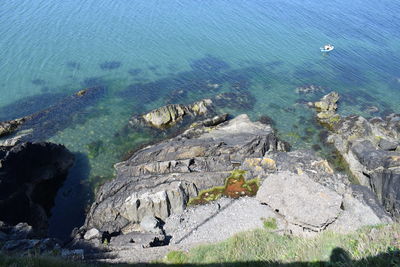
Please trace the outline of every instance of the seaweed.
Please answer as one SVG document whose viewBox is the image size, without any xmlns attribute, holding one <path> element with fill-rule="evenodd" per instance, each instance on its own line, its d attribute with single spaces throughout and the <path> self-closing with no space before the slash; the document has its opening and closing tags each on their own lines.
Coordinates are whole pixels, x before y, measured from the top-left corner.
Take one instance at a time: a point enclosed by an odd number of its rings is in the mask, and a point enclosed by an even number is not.
<svg viewBox="0 0 400 267">
<path fill-rule="evenodd" d="M 259 187 L 259 183 L 258 179 L 247 180 L 243 177 L 246 172 L 247 171 L 236 169 L 231 172 L 231 175 L 227 178 L 224 186 L 219 186 L 209 189 L 200 192 L 199 195 L 195 198 L 190 199 L 188 205 L 197 205 L 206 204 L 210 202 L 218 199 L 221 197 L 237 198 L 245 196 L 255 196 L 257 192 Z"/>
<path fill-rule="evenodd" d="M 104 62 L 99 64 L 99 67 L 103 70 L 111 70 L 116 69 L 120 67 L 121 67 L 122 63 L 119 61 L 106 61 Z"/>
<path fill-rule="evenodd" d="M 81 83 L 83 87 L 87 87 L 87 88 L 99 86 L 105 86 L 107 85 L 105 80 L 101 77 L 88 77 L 90 78 L 85 78 L 82 83 Z"/>
<path fill-rule="evenodd" d="M 40 141 L 45 140 L 57 133 L 59 131 L 77 123 L 76 118 L 79 118 L 81 123 L 83 119 L 87 120 L 91 116 L 75 116 L 83 110 L 96 103 L 99 99 L 105 95 L 106 88 L 102 87 L 94 87 L 88 89 L 82 90 L 72 95 L 63 98 L 56 103 L 52 102 L 50 107 L 41 110 L 33 114 L 29 113 L 30 119 L 21 126 L 21 131 L 30 129 L 29 135 L 24 136 L 23 140 L 30 141 Z"/>
<path fill-rule="evenodd" d="M 92 142 L 91 142 L 88 144 L 86 146 L 88 150 L 88 157 L 92 159 L 97 157 L 102 150 L 103 152 L 104 146 L 104 144 L 102 140 L 97 140 Z"/>
<path fill-rule="evenodd" d="M 80 69 L 81 66 L 80 63 L 73 61 L 69 61 L 65 63 L 66 66 L 71 69 L 76 69 L 76 70 Z"/>
<path fill-rule="evenodd" d="M 38 78 L 36 79 L 34 79 L 30 82 L 32 82 L 32 84 L 39 86 L 41 86 L 45 84 L 46 84 L 45 80 Z"/>
<path fill-rule="evenodd" d="M 0 108 L 0 121 L 3 121 L 17 118 L 29 115 L 39 111 L 40 110 L 45 109 L 49 107 L 53 104 L 67 96 L 67 94 L 63 93 L 44 93 L 36 95 L 24 97 L 13 102 Z"/>
<path fill-rule="evenodd" d="M 136 68 L 134 69 L 132 69 L 128 70 L 128 73 L 132 76 L 136 76 L 142 73 L 143 71 L 142 69 Z"/>
<path fill-rule="evenodd" d="M 196 71 L 205 72 L 218 72 L 224 69 L 228 69 L 230 66 L 224 61 L 220 59 L 210 55 L 206 55 L 204 58 L 193 60 L 190 64 L 191 68 Z"/>
</svg>

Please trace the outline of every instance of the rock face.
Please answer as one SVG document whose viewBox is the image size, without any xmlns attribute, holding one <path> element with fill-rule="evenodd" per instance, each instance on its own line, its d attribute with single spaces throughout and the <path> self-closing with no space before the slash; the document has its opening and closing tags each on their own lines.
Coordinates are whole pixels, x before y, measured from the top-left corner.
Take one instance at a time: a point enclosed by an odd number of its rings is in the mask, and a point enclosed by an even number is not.
<svg viewBox="0 0 400 267">
<path fill-rule="evenodd" d="M 288 229 L 296 234 L 303 234 L 306 232 L 319 232 L 326 229 L 330 229 L 342 232 L 355 230 L 362 226 L 392 222 L 390 216 L 384 211 L 376 198 L 368 188 L 361 186 L 354 188 L 352 186 L 338 187 L 339 192 L 321 184 L 322 180 L 316 180 L 308 176 L 306 173 L 298 174 L 286 171 L 280 171 L 267 177 L 260 188 L 257 194 L 257 199 L 270 207 L 284 219 L 288 225 Z M 341 194 L 339 193 L 342 189 L 346 190 Z M 318 175 L 324 175 L 320 171 Z"/>
<path fill-rule="evenodd" d="M 190 105 L 172 104 L 161 107 L 151 111 L 148 113 L 138 117 L 134 117 L 131 121 L 132 124 L 137 123 L 138 120 L 143 119 L 145 123 L 153 127 L 161 129 L 170 127 L 174 125 L 178 122 L 182 120 L 185 116 L 189 116 L 194 117 L 204 115 L 207 113 L 209 113 L 212 108 L 212 99 L 204 99 Z"/>
<path fill-rule="evenodd" d="M 351 185 L 346 174 L 335 173 L 327 161 L 317 156 L 311 151 L 290 151 L 287 143 L 278 140 L 271 126 L 260 122 L 251 122 L 245 114 L 226 122 L 227 115 L 221 115 L 204 121 L 193 123 L 191 127 L 181 134 L 171 139 L 144 148 L 135 152 L 128 160 L 115 165 L 117 177 L 101 186 L 87 216 L 85 224 L 77 233 L 71 247 L 89 246 L 99 249 L 106 243 L 111 257 L 132 258 L 132 254 L 143 255 L 143 248 L 158 246 L 169 244 L 173 246 L 182 245 L 187 248 L 199 242 L 213 242 L 225 239 L 240 231 L 248 230 L 267 225 L 273 226 L 275 231 L 303 235 L 311 235 L 327 229 L 341 232 L 355 230 L 362 226 L 392 221 L 368 187 Z M 234 173 L 240 173 L 240 179 L 252 179 L 256 182 L 263 183 L 257 194 L 257 198 L 221 198 L 204 205 L 188 205 L 189 201 L 201 194 L 213 191 L 215 186 L 223 187 Z M 233 193 L 245 193 L 238 186 Z"/>
<path fill-rule="evenodd" d="M 47 221 L 57 191 L 63 182 L 67 174 L 68 168 L 74 163 L 74 156 L 63 146 L 50 143 L 22 143 L 11 147 L 0 147 L 0 220 L 10 224 L 16 224 L 20 222 L 27 222 L 38 232 L 45 233 L 47 229 Z"/>
<path fill-rule="evenodd" d="M 25 122 L 28 118 L 22 118 L 13 120 L 10 121 L 0 122 L 0 137 L 6 136 L 14 132 L 19 126 Z"/>
<path fill-rule="evenodd" d="M 327 95 L 326 95 L 319 101 L 312 104 L 316 109 L 317 111 L 317 119 L 323 124 L 329 126 L 327 127 L 331 127 L 340 120 L 340 115 L 336 114 L 337 104 L 336 104 L 339 99 L 339 94 L 336 92 L 332 92 Z"/>
<path fill-rule="evenodd" d="M 390 211 L 395 217 L 400 217 L 400 114 L 392 114 L 384 118 L 380 118 L 376 117 L 368 120 L 360 116 L 351 115 L 353 116 L 342 117 L 334 112 L 336 104 L 332 104 L 338 99 L 337 94 L 332 93 L 322 99 L 324 107 L 330 107 L 329 111 L 328 124 L 331 133 L 327 141 L 333 144 L 349 166 L 351 172 L 359 181 L 363 185 L 367 186 L 376 194 L 386 210 Z M 316 116 L 320 117 L 321 111 Z M 321 106 L 319 103 L 314 106 Z M 330 118 L 338 118 L 333 120 Z"/>
<path fill-rule="evenodd" d="M 197 196 L 199 191 L 216 186 L 222 186 L 232 170 L 242 164 L 246 158 L 262 157 L 269 151 L 285 151 L 288 145 L 278 140 L 270 126 L 250 121 L 247 115 L 240 115 L 234 119 L 218 125 L 209 127 L 203 126 L 211 124 L 209 120 L 196 125 L 177 137 L 143 149 L 138 151 L 128 160 L 114 165 L 118 176 L 112 181 L 108 182 L 101 187 L 87 217 L 85 227 L 89 229 L 94 227 L 102 231 L 127 233 L 135 229 L 145 216 L 153 216 L 163 220 L 172 214 L 182 212 L 188 203 L 189 198 Z M 218 123 L 218 117 L 210 120 Z"/>
<path fill-rule="evenodd" d="M 342 202 L 342 196 L 334 191 L 315 182 L 305 174 L 300 175 L 287 172 L 283 172 L 268 176 L 257 193 L 257 198 L 260 202 L 265 203 L 284 216 L 286 220 L 294 224 L 316 231 L 320 231 L 324 229 L 330 224 L 336 220 L 340 211 L 340 206 Z"/>
<path fill-rule="evenodd" d="M 9 225 L 1 221 L 0 222 L 0 249 L 3 251 L 18 253 L 20 255 L 27 255 L 31 251 L 35 251 L 35 253 L 42 253 L 51 251 L 55 249 L 60 249 L 59 242 L 55 239 L 50 238 L 38 239 L 34 232 L 32 227 L 25 223 L 19 223 L 14 226 Z"/>
</svg>

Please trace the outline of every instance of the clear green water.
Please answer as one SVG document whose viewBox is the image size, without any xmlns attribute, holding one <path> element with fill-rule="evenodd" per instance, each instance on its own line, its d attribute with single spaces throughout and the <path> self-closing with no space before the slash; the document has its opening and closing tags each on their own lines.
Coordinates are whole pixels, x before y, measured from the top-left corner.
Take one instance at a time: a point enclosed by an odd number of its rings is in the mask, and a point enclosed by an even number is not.
<svg viewBox="0 0 400 267">
<path fill-rule="evenodd" d="M 240 90 L 251 95 L 255 101 L 248 106 L 233 106 L 227 109 L 232 114 L 248 113 L 254 120 L 265 114 L 273 119 L 281 137 L 291 143 L 294 148 L 317 148 L 319 130 L 313 122 L 313 113 L 301 103 L 322 97 L 324 92 L 304 96 L 295 92 L 297 87 L 312 84 L 341 92 L 342 97 L 341 114 L 384 115 L 391 112 L 400 112 L 400 3 L 391 0 L 375 1 L 260 1 L 196 0 L 180 1 L 116 1 L 104 0 L 64 1 L 5 1 L 0 7 L 0 120 L 12 119 L 41 110 L 57 103 L 77 91 L 94 85 L 104 87 L 105 91 L 78 109 L 69 110 L 57 125 L 40 122 L 45 133 L 40 138 L 63 144 L 77 155 L 77 162 L 57 197 L 50 228 L 52 235 L 63 236 L 73 227 L 81 224 L 86 203 L 92 193 L 90 188 L 113 176 L 113 164 L 119 161 L 132 149 L 143 143 L 163 137 L 162 132 L 157 136 L 125 129 L 130 117 L 168 103 L 168 99 L 175 103 L 187 103 L 223 92 Z M 321 54 L 318 47 L 330 42 L 337 48 L 328 55 Z M 187 95 L 171 97 L 176 89 L 183 89 Z M 370 106 L 378 106 L 379 112 L 372 114 L 365 110 Z M 210 88 L 208 83 L 220 84 L 219 90 Z"/>
</svg>

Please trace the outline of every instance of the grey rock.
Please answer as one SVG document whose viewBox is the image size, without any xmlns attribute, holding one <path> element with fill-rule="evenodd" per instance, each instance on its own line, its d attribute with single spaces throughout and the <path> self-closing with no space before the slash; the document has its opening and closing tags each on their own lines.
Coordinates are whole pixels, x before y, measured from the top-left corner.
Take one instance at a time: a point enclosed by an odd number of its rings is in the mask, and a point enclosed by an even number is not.
<svg viewBox="0 0 400 267">
<path fill-rule="evenodd" d="M 8 251 L 11 252 L 21 252 L 22 254 L 26 254 L 30 251 L 36 251 L 36 253 L 42 253 L 51 251 L 55 249 L 59 249 L 61 247 L 56 239 L 48 238 L 44 238 L 46 239 L 28 239 L 10 240 L 4 243 L 3 247 L 2 245 L 2 250 Z"/>
<path fill-rule="evenodd" d="M 323 97 L 321 100 L 314 103 L 311 105 L 316 108 L 317 112 L 317 119 L 323 124 L 329 126 L 327 127 L 332 127 L 339 121 L 340 117 L 340 116 L 336 114 L 337 104 L 337 103 L 339 99 L 340 98 L 338 93 L 336 92 L 331 92 Z"/>
<path fill-rule="evenodd" d="M 278 172 L 267 177 L 259 189 L 256 198 L 261 202 L 269 206 L 280 214 L 282 214 L 288 222 L 317 232 L 325 229 L 330 224 L 335 221 L 339 215 L 341 210 L 342 196 L 330 189 L 321 185 L 310 178 L 305 174 L 299 175 L 288 172 Z"/>
<path fill-rule="evenodd" d="M 206 127 L 202 121 L 191 127 L 179 136 L 142 149 L 133 154 L 130 159 L 115 165 L 117 178 L 104 184 L 98 191 L 95 201 L 88 214 L 85 225 L 87 229 L 94 227 L 102 231 L 126 233 L 140 223 L 145 216 L 150 215 L 164 220 L 172 214 L 181 212 L 186 208 L 189 198 L 197 196 L 199 190 L 224 185 L 226 178 L 230 175 L 229 171 L 242 164 L 245 159 L 251 157 L 262 157 L 269 151 L 283 150 L 287 148 L 286 144 L 277 139 L 271 126 L 256 122 L 251 122 L 247 115 L 241 115 L 229 121 L 221 123 L 215 126 Z"/>
<path fill-rule="evenodd" d="M 263 179 L 269 175 L 269 174 L 281 171 L 289 171 L 300 175 L 304 173 L 308 175 L 313 180 L 341 194 L 345 192 L 346 188 L 350 183 L 347 176 L 339 173 L 336 173 L 327 161 L 318 156 L 312 150 L 298 150 L 294 151 L 288 152 L 273 151 L 266 153 L 263 158 L 247 158 L 241 168 L 247 171 L 246 176 L 249 178 L 258 178 Z"/>
<path fill-rule="evenodd" d="M 275 231 L 279 231 L 285 229 L 285 223 L 270 207 L 263 205 L 254 198 L 246 197 L 237 199 L 222 198 L 214 202 L 205 205 L 193 206 L 181 213 L 172 215 L 166 220 L 164 227 L 167 235 L 172 236 L 171 244 L 183 244 L 188 245 L 198 243 L 208 243 L 222 241 L 240 232 L 263 227 L 263 220 L 276 220 L 277 228 L 270 230 Z"/>
<path fill-rule="evenodd" d="M 385 212 L 375 195 L 366 187 L 358 185 L 351 185 L 343 198 L 342 208 L 343 210 L 339 217 L 335 222 L 328 226 L 328 229 L 331 230 L 342 233 L 348 233 L 356 230 L 363 226 L 370 225 L 376 225 L 384 223 L 391 223 L 392 220 L 389 214 Z"/>
<path fill-rule="evenodd" d="M 392 150 L 392 151 L 396 150 L 397 146 L 398 148 L 399 142 L 390 141 L 386 139 L 382 138 L 381 140 L 380 138 L 379 144 L 378 144 L 381 149 L 389 151 Z"/>
<path fill-rule="evenodd" d="M 26 223 L 18 223 L 18 224 L 12 227 L 9 235 L 9 239 L 26 239 L 31 237 L 34 235 L 32 226 L 31 226 Z"/>
<path fill-rule="evenodd" d="M 385 209 L 390 212 L 393 216 L 400 217 L 400 176 L 400 152 L 397 147 L 400 142 L 400 114 L 390 114 L 384 118 L 376 117 L 368 120 L 360 116 L 350 115 L 352 116 L 342 117 L 335 113 L 335 116 L 339 118 L 336 122 L 329 125 L 330 134 L 327 141 L 332 143 L 347 163 L 351 172 L 358 180 L 360 184 L 368 187 L 374 192 Z"/>
<path fill-rule="evenodd" d="M 172 104 L 160 107 L 149 112 L 141 116 L 132 118 L 131 123 L 135 124 L 136 123 L 142 120 L 149 125 L 153 127 L 162 129 L 173 126 L 178 122 L 182 120 L 186 116 L 190 116 L 194 117 L 204 115 L 208 113 L 212 110 L 212 99 L 204 99 L 190 105 Z"/>
<path fill-rule="evenodd" d="M 89 230 L 84 234 L 84 239 L 86 240 L 90 240 L 95 238 L 99 238 L 100 236 L 100 232 L 95 228 L 93 228 Z"/>
<path fill-rule="evenodd" d="M 29 119 L 29 117 L 23 117 L 25 118 L 21 118 L 13 120 L 2 122 L 0 122 L 0 137 L 6 136 L 13 133 L 13 132 L 17 130 L 19 126 L 23 124 L 25 121 Z"/>
<path fill-rule="evenodd" d="M 144 231 L 152 233 L 161 234 L 162 234 L 161 224 L 160 221 L 153 216 L 146 216 L 141 220 L 140 225 L 141 229 Z"/>
</svg>

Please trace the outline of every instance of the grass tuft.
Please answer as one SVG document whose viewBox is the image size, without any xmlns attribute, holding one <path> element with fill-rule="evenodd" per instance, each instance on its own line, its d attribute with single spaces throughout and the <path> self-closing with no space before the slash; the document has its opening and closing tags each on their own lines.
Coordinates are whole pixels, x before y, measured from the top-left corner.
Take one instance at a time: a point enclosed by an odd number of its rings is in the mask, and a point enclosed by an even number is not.
<svg viewBox="0 0 400 267">
<path fill-rule="evenodd" d="M 263 219 L 263 225 L 265 229 L 274 230 L 276 230 L 278 227 L 277 222 L 275 218 L 266 218 L 268 219 L 263 218 L 262 221 Z"/>
</svg>

